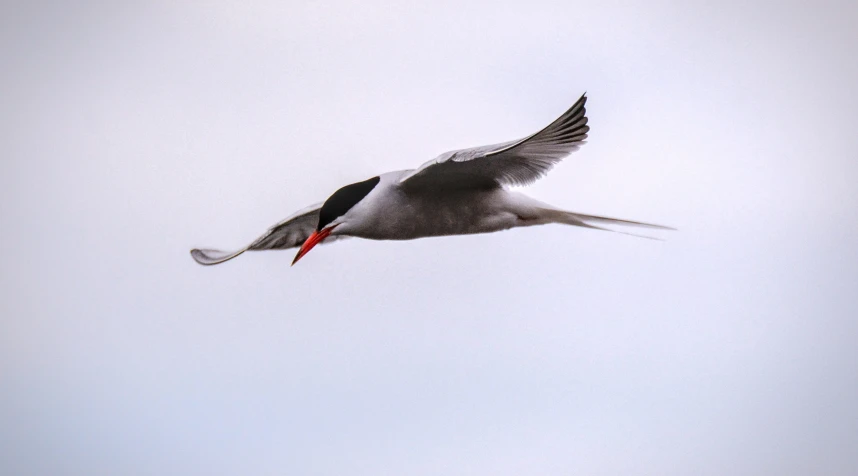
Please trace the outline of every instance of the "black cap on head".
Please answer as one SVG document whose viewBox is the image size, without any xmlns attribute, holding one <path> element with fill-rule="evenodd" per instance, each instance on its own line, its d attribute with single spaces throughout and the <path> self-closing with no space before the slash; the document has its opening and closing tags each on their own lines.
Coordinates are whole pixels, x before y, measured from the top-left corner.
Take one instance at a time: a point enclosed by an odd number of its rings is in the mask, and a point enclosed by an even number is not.
<svg viewBox="0 0 858 476">
<path fill-rule="evenodd" d="M 343 187 L 338 190 L 326 200 L 320 210 L 319 221 L 316 231 L 321 231 L 324 227 L 339 217 L 345 214 L 371 192 L 380 181 L 380 177 L 376 176 L 365 181 L 351 184 Z"/>
</svg>

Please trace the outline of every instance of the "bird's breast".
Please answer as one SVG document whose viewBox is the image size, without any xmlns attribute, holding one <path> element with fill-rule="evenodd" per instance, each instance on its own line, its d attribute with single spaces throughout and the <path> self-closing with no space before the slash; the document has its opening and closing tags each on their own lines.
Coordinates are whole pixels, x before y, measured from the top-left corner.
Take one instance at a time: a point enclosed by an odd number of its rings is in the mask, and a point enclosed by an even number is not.
<svg viewBox="0 0 858 476">
<path fill-rule="evenodd" d="M 412 195 L 399 192 L 388 194 L 385 199 L 376 201 L 367 213 L 362 225 L 349 231 L 350 235 L 369 239 L 390 240 L 407 240 L 425 237 L 481 233 L 497 231 L 515 226 L 515 216 L 504 210 L 504 202 L 503 191 L 487 191 L 472 191 L 450 192 L 435 194 Z"/>
</svg>

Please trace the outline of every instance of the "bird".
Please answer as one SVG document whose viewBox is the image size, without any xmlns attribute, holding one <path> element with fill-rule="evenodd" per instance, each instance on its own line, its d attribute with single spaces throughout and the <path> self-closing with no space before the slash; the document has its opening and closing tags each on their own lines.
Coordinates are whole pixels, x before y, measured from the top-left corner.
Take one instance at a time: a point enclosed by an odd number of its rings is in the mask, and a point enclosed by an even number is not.
<svg viewBox="0 0 858 476">
<path fill-rule="evenodd" d="M 269 229 L 246 247 L 228 252 L 212 249 L 191 249 L 191 256 L 200 265 L 215 265 L 232 259 L 247 251 L 297 249 L 292 266 L 318 245 L 352 237 L 375 240 L 408 240 L 430 237 L 490 233 L 513 228 L 550 224 L 560 224 L 630 234 L 603 226 L 617 225 L 666 230 L 675 230 L 666 226 L 568 211 L 539 201 L 512 189 L 532 183 L 544 176 L 558 163 L 585 144 L 590 128 L 586 111 L 587 95 L 585 92 L 564 114 L 537 132 L 518 140 L 446 152 L 416 168 L 388 172 L 338 189 L 324 201 L 301 209 Z"/>
</svg>

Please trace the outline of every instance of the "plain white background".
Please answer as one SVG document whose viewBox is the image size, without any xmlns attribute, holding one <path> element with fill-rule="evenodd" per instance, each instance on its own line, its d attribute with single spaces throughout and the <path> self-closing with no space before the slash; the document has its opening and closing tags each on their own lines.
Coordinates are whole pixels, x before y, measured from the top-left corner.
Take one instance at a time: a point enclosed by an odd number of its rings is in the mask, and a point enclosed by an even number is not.
<svg viewBox="0 0 858 476">
<path fill-rule="evenodd" d="M 854 2 L 753 3 L 441 2 L 272 2 L 4 3 L 0 24 L 0 248 L 0 473 L 12 475 L 482 474 L 843 475 L 858 473 L 858 377 L 855 343 L 858 332 L 858 168 L 856 164 L 858 13 Z M 538 130 L 562 112 L 587 90 L 591 141 L 526 193 L 568 209 L 676 226 L 665 243 L 555 225 L 486 235 L 393 242 L 351 240 L 317 249 L 291 269 L 292 252 L 253 252 L 220 267 L 204 268 L 190 260 L 190 247 L 240 247 L 298 208 L 323 199 L 339 187 L 390 170 L 415 167 L 446 150 L 514 139 Z"/>
</svg>

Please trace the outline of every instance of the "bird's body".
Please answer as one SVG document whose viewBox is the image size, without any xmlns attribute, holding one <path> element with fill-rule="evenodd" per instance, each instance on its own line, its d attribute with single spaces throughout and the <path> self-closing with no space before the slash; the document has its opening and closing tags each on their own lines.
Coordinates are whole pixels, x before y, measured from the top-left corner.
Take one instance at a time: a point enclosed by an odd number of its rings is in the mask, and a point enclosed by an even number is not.
<svg viewBox="0 0 858 476">
<path fill-rule="evenodd" d="M 354 237 L 376 240 L 407 240 L 428 237 L 489 233 L 517 227 L 556 223 L 599 229 L 604 224 L 640 226 L 667 229 L 663 226 L 564 211 L 508 189 L 506 185 L 524 185 L 541 177 L 554 165 L 583 144 L 589 130 L 584 105 L 587 97 L 583 96 L 566 113 L 541 131 L 518 141 L 448 152 L 416 169 L 390 172 L 341 188 L 325 202 L 305 208 L 273 227 L 246 248 L 233 252 L 193 249 L 191 254 L 198 263 L 207 265 L 221 263 L 249 250 L 284 249 L 301 246 L 293 264 L 317 244 L 345 237 Z"/>
<path fill-rule="evenodd" d="M 496 232 L 518 226 L 523 226 L 537 217 L 536 210 L 540 204 L 527 196 L 501 188 L 466 188 L 437 192 L 430 190 L 407 193 L 398 181 L 414 170 L 405 170 L 382 174 L 377 186 L 353 208 L 353 213 L 362 219 L 338 225 L 336 232 L 349 236 L 377 240 L 407 240 L 428 237 Z"/>
</svg>

